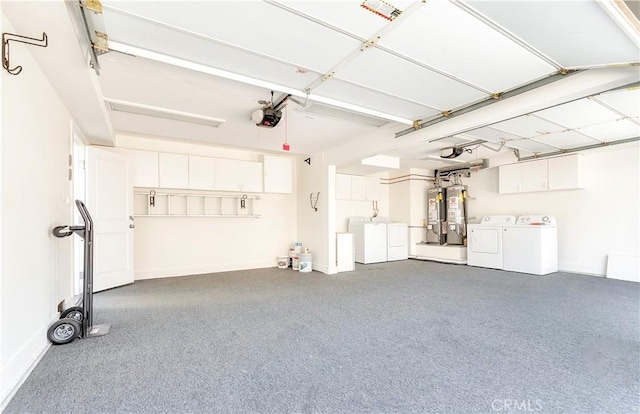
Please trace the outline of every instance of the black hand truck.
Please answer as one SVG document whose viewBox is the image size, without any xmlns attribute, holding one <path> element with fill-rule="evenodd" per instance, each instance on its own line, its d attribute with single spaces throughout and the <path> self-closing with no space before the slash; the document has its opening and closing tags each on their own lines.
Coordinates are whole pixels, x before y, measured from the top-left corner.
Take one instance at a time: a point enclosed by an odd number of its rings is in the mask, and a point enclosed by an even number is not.
<svg viewBox="0 0 640 414">
<path fill-rule="evenodd" d="M 78 199 L 75 202 L 85 225 L 68 225 L 55 227 L 51 232 L 55 237 L 62 238 L 70 236 L 74 233 L 84 239 L 84 267 L 82 301 L 80 305 L 65 309 L 60 315 L 60 319 L 49 326 L 47 333 L 48 338 L 54 345 L 69 343 L 79 337 L 87 338 L 101 336 L 108 334 L 111 326 L 110 324 L 93 325 L 93 242 L 94 230 L 93 221 L 84 203 Z"/>
</svg>

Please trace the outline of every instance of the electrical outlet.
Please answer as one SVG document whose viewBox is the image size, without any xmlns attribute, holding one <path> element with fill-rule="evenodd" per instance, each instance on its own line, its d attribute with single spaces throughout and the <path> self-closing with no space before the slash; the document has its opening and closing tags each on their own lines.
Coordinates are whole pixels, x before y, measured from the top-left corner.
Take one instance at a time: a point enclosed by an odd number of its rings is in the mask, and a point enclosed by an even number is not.
<svg viewBox="0 0 640 414">
<path fill-rule="evenodd" d="M 58 309 L 58 313 L 61 313 L 65 308 L 65 301 L 64 299 L 58 304 L 57 311 Z"/>
</svg>

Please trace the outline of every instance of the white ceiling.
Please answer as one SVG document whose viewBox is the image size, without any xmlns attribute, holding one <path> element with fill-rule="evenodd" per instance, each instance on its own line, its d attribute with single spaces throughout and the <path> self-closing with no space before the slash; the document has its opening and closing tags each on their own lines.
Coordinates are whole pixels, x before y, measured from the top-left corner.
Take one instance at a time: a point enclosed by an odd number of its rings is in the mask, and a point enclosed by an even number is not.
<svg viewBox="0 0 640 414">
<path fill-rule="evenodd" d="M 432 156 L 444 147 L 480 140 L 491 143 L 466 152 L 459 159 L 473 159 L 515 149 L 531 153 L 544 153 L 640 136 L 640 101 L 637 88 L 605 93 L 587 93 L 567 103 L 539 111 L 526 111 L 491 125 L 479 123 L 452 139 L 395 140 L 395 133 L 411 126 L 401 124 L 438 117 L 442 111 L 454 111 L 551 76 L 562 69 L 593 69 L 636 64 L 640 61 L 640 39 L 637 30 L 629 29 L 613 1 L 462 1 L 458 0 L 388 1 L 403 12 L 392 22 L 365 9 L 360 0 L 316 1 L 293 0 L 237 1 L 104 1 L 102 15 L 92 15 L 92 25 L 108 34 L 111 50 L 132 52 L 135 56 L 112 52 L 99 57 L 103 97 L 227 120 L 219 128 L 110 111 L 111 122 L 117 131 L 279 152 L 287 139 L 293 153 L 312 154 L 345 146 L 347 142 L 369 136 L 384 137 L 386 144 L 355 150 L 352 158 L 383 154 L 402 157 L 402 165 L 434 169 L 460 160 L 444 161 Z M 306 107 L 289 101 L 284 120 L 274 129 L 258 128 L 250 120 L 250 113 L 260 108 L 257 100 L 268 100 L 273 89 L 276 99 L 289 92 Z M 377 114 L 377 127 L 339 119 L 356 113 Z M 243 82 L 224 78 L 244 76 Z M 640 79 L 636 68 L 634 81 Z"/>
</svg>

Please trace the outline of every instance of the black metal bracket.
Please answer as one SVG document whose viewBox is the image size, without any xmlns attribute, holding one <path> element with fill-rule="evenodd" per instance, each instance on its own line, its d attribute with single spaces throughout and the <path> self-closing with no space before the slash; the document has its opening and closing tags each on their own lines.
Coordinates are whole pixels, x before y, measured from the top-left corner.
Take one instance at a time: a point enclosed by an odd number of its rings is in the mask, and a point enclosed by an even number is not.
<svg viewBox="0 0 640 414">
<path fill-rule="evenodd" d="M 45 32 L 42 33 L 42 39 L 33 38 L 5 32 L 2 35 L 2 63 L 5 70 L 12 75 L 16 75 L 20 74 L 22 70 L 22 66 L 10 67 L 10 57 L 9 42 L 12 41 L 40 47 L 48 47 L 48 38 Z"/>
</svg>

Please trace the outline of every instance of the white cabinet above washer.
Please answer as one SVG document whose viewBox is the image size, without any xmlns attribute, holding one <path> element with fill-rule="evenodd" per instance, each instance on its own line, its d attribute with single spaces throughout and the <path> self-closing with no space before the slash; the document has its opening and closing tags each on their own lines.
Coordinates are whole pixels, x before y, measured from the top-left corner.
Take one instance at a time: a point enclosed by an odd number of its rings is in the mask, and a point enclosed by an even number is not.
<svg viewBox="0 0 640 414">
<path fill-rule="evenodd" d="M 505 194 L 576 189 L 584 188 L 581 179 L 582 156 L 579 154 L 573 154 L 567 156 L 537 160 L 505 165 L 499 167 L 499 194 Z"/>
<path fill-rule="evenodd" d="M 382 196 L 382 186 L 378 177 L 368 176 L 363 176 L 344 174 L 336 174 L 336 200 L 379 201 Z"/>
</svg>

